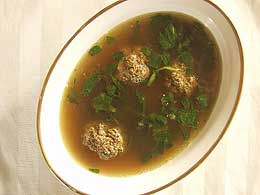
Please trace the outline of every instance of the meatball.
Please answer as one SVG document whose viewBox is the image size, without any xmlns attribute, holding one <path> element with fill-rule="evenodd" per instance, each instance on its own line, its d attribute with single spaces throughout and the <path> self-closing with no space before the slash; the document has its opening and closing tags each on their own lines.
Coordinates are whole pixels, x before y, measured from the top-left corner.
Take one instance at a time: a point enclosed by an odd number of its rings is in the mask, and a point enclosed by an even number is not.
<svg viewBox="0 0 260 195">
<path fill-rule="evenodd" d="M 87 125 L 87 127 L 86 125 L 85 132 L 82 137 L 82 141 L 83 145 L 87 146 L 90 150 L 96 152 L 101 160 L 108 160 L 114 158 L 120 154 L 124 151 L 124 140 L 120 129 L 116 127 L 117 128 L 109 128 L 106 124 L 102 123 L 93 123 L 95 124 Z"/>
<path fill-rule="evenodd" d="M 181 93 L 189 97 L 190 96 L 191 96 L 194 90 L 197 86 L 198 85 L 197 78 L 194 74 L 188 74 L 186 71 L 186 65 L 182 63 L 176 63 L 172 66 L 176 69 L 173 71 L 171 71 L 167 72 L 165 85 L 168 88 L 172 91 L 176 93 Z"/>
<path fill-rule="evenodd" d="M 140 48 L 135 48 L 133 49 L 125 49 L 124 52 L 125 55 L 119 63 L 118 65 L 117 72 L 117 78 L 123 82 L 125 83 L 132 84 L 138 84 L 140 83 L 149 77 L 150 71 L 148 66 L 147 65 L 148 60 L 146 56 L 141 52 Z"/>
</svg>

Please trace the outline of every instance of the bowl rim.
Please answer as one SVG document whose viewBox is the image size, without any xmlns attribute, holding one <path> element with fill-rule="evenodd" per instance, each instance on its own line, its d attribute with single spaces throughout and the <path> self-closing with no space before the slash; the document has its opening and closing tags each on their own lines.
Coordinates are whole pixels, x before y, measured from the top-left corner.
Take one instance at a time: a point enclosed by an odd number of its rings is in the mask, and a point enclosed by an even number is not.
<svg viewBox="0 0 260 195">
<path fill-rule="evenodd" d="M 223 10 L 214 3 L 208 0 L 202 0 L 215 8 L 227 21 L 231 27 L 236 38 L 239 50 L 240 62 L 241 60 L 240 71 L 239 86 L 234 105 L 227 121 L 219 136 L 209 149 L 194 165 L 181 175 L 168 183 L 160 187 L 150 191 L 144 193 L 141 195 L 146 195 L 155 193 L 160 191 L 174 184 L 182 179 L 188 175 L 200 165 L 209 155 L 213 151 L 224 135 L 228 128 L 232 120 L 238 106 L 240 99 L 242 91 L 243 82 L 244 76 L 244 57 L 242 45 L 237 31 L 230 18 L 225 14 Z M 48 161 L 44 150 L 42 144 L 40 130 L 41 132 L 40 125 L 40 120 L 42 101 L 45 91 L 48 82 L 52 72 L 56 65 L 60 57 L 64 51 L 74 39 L 85 27 L 99 16 L 115 6 L 129 0 L 119 0 L 107 6 L 94 15 L 85 22 L 83 24 L 70 38 L 64 45 L 58 54 L 49 68 L 42 85 L 39 97 L 38 96 L 38 101 L 36 117 L 36 123 L 37 137 L 40 150 L 44 160 L 46 163 L 49 170 L 63 185 L 67 187 L 71 190 L 79 194 L 84 195 L 90 195 L 77 189 L 72 186 L 65 181 L 57 174 Z"/>
</svg>

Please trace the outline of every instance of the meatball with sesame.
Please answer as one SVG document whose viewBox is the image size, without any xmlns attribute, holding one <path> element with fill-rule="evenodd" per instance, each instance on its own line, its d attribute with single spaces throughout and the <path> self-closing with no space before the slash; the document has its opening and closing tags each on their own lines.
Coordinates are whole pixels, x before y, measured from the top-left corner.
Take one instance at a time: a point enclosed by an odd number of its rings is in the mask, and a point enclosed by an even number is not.
<svg viewBox="0 0 260 195">
<path fill-rule="evenodd" d="M 125 55 L 119 63 L 118 65 L 117 72 L 117 78 L 123 82 L 129 84 L 138 84 L 140 83 L 149 77 L 150 71 L 148 66 L 147 65 L 148 60 L 146 56 L 142 53 L 140 48 L 135 48 L 131 49 L 124 49 L 123 51 Z"/>
<path fill-rule="evenodd" d="M 124 152 L 124 139 L 121 132 L 121 129 L 117 127 L 111 128 L 110 128 L 104 123 L 93 123 L 91 124 L 86 126 L 84 134 L 82 136 L 82 141 L 83 145 L 87 146 L 90 150 L 96 152 L 101 160 L 108 160 L 112 159 L 116 157 L 120 154 Z"/>
<path fill-rule="evenodd" d="M 197 87 L 198 83 L 197 78 L 194 74 L 190 74 L 186 72 L 187 67 L 185 64 L 181 63 L 176 63 L 172 66 L 176 69 L 175 70 L 167 72 L 165 82 L 166 87 L 168 88 L 175 93 L 180 93 L 185 95 L 189 97 L 190 96 L 191 96 L 195 88 Z"/>
</svg>

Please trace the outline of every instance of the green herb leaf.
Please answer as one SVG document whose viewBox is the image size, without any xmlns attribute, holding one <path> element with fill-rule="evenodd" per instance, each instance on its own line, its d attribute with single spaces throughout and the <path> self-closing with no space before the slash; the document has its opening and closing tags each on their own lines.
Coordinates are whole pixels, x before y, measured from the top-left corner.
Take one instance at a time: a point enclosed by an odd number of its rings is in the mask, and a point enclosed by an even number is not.
<svg viewBox="0 0 260 195">
<path fill-rule="evenodd" d="M 112 113 L 116 112 L 116 108 L 112 105 L 113 98 L 110 96 L 104 93 L 101 93 L 99 96 L 95 97 L 92 101 L 92 105 L 95 110 L 98 114 L 98 112 L 103 112 Z"/>
<path fill-rule="evenodd" d="M 68 102 L 74 104 L 78 104 L 78 99 L 74 96 L 68 95 L 67 98 Z"/>
<path fill-rule="evenodd" d="M 113 56 L 116 62 L 119 62 L 124 56 L 123 52 L 119 51 L 118 51 L 114 53 Z"/>
<path fill-rule="evenodd" d="M 109 45 L 114 43 L 116 40 L 116 38 L 111 36 L 106 36 L 106 41 L 108 45 L 109 43 Z"/>
<path fill-rule="evenodd" d="M 90 56 L 95 56 L 96 55 L 102 51 L 102 48 L 98 45 L 96 45 L 92 47 L 89 51 L 90 52 L 88 52 Z"/>
<path fill-rule="evenodd" d="M 117 87 L 114 85 L 108 85 L 106 88 L 106 94 L 111 97 L 113 97 L 117 96 Z"/>
<path fill-rule="evenodd" d="M 169 129 L 153 129 L 153 139 L 155 142 L 155 149 L 156 153 L 162 154 L 164 151 L 165 150 L 171 147 L 172 145 L 172 136 L 168 130 Z"/>
<path fill-rule="evenodd" d="M 108 64 L 106 67 L 105 72 L 110 75 L 111 75 L 116 71 L 118 64 L 116 63 L 112 64 Z"/>
<path fill-rule="evenodd" d="M 160 129 L 164 127 L 165 127 L 165 126 L 167 123 L 167 119 L 164 115 L 155 113 L 153 113 L 148 116 L 149 128 L 156 129 Z"/>
<path fill-rule="evenodd" d="M 193 74 L 193 70 L 192 66 L 187 65 L 189 66 L 186 67 L 186 73 L 190 75 Z"/>
<path fill-rule="evenodd" d="M 152 16 L 151 19 L 151 25 L 152 27 L 157 29 L 159 26 L 159 28 L 163 28 L 172 22 L 172 19 L 170 15 L 163 15 L 159 14 L 159 15 Z"/>
<path fill-rule="evenodd" d="M 176 119 L 177 119 L 177 122 L 184 126 L 190 127 L 192 128 L 196 128 L 197 126 L 197 111 L 193 109 L 191 110 L 181 110 L 179 111 Z"/>
<path fill-rule="evenodd" d="M 187 65 L 192 65 L 193 61 L 193 57 L 191 53 L 188 51 L 184 51 L 180 53 L 178 57 L 180 61 L 186 64 Z"/>
<path fill-rule="evenodd" d="M 206 94 L 202 94 L 200 95 L 195 99 L 198 101 L 198 102 L 201 108 L 204 109 L 208 107 L 208 96 Z"/>
<path fill-rule="evenodd" d="M 112 81 L 115 86 L 116 86 L 118 90 L 122 90 L 123 89 L 123 85 L 121 83 L 116 77 L 112 76 L 111 77 Z"/>
<path fill-rule="evenodd" d="M 152 49 L 147 47 L 145 47 L 141 49 L 142 53 L 146 56 L 148 57 L 152 55 Z"/>
<path fill-rule="evenodd" d="M 96 85 L 101 78 L 101 74 L 100 73 L 96 73 L 92 75 L 84 82 L 82 92 L 83 96 L 88 96 L 96 86 Z"/>
<path fill-rule="evenodd" d="M 166 66 L 169 66 L 170 64 L 171 58 L 170 60 L 170 55 L 166 53 L 165 53 L 161 55 L 160 55 L 162 63 Z"/>
<path fill-rule="evenodd" d="M 156 78 L 156 72 L 153 72 L 149 79 L 147 83 L 147 86 L 150 87 L 152 85 Z"/>
<path fill-rule="evenodd" d="M 173 103 L 174 99 L 173 93 L 169 92 L 165 94 L 164 93 L 161 99 L 161 103 L 163 106 L 167 106 Z"/>
<path fill-rule="evenodd" d="M 100 170 L 95 168 L 89 168 L 88 170 L 92 172 L 97 174 L 100 173 Z"/>
<path fill-rule="evenodd" d="M 164 30 L 164 31 L 159 34 L 159 41 L 160 47 L 164 50 L 168 50 L 173 48 L 176 47 L 177 43 L 177 33 L 175 27 L 174 28 L 173 24 L 168 24 Z"/>
<path fill-rule="evenodd" d="M 143 94 L 141 92 L 137 91 L 136 90 L 137 105 L 138 109 L 140 113 L 144 114 L 145 110 L 145 98 Z"/>
<path fill-rule="evenodd" d="M 148 63 L 149 67 L 151 67 L 153 69 L 157 69 L 161 66 L 162 62 L 161 59 L 161 55 L 157 54 L 156 52 L 152 52 L 152 54 L 150 55 Z"/>
<path fill-rule="evenodd" d="M 182 97 L 181 103 L 186 111 L 187 110 L 188 110 L 193 108 L 192 103 L 190 99 L 186 97 L 184 97 L 183 99 Z"/>
<path fill-rule="evenodd" d="M 188 140 L 190 136 L 188 132 L 184 130 L 180 130 L 183 138 L 184 140 Z"/>
</svg>

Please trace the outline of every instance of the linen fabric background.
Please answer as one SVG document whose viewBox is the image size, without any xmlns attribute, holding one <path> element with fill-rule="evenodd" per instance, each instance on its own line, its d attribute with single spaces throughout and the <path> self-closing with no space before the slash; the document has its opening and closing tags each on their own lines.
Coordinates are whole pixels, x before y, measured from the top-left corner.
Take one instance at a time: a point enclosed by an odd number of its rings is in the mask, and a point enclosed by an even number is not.
<svg viewBox="0 0 260 195">
<path fill-rule="evenodd" d="M 58 52 L 74 32 L 89 18 L 98 11 L 115 1 L 113 0 L 0 0 L 0 195 L 71 195 L 75 194 L 63 185 L 49 172 L 40 152 L 37 141 L 35 120 L 38 97 L 44 77 Z M 245 64 L 245 75 L 242 95 L 237 111 L 227 132 L 217 147 L 210 155 L 198 168 L 185 178 L 176 184 L 158 193 L 160 195 L 260 195 L 260 84 L 260 0 L 214 0 L 213 2 L 223 9 L 233 22 L 240 36 L 244 50 Z"/>
</svg>

